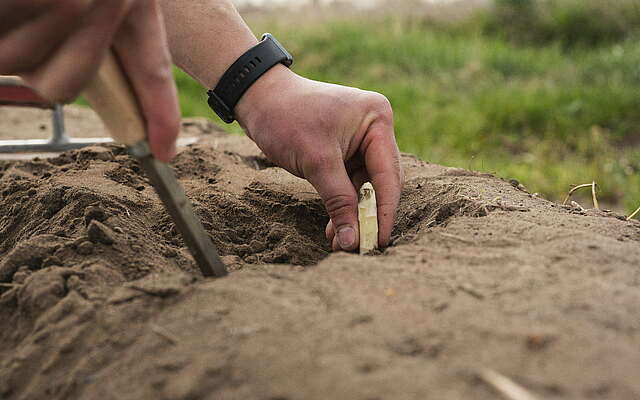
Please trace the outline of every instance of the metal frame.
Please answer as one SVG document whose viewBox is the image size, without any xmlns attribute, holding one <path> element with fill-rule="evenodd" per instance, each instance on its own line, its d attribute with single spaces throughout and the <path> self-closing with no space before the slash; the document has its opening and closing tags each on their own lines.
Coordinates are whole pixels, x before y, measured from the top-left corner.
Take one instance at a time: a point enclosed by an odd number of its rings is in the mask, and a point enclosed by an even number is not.
<svg viewBox="0 0 640 400">
<path fill-rule="evenodd" d="M 5 88 L 20 90 L 24 92 L 31 92 L 24 95 L 11 93 L 5 98 L 0 98 L 0 105 L 23 107 L 44 108 L 52 110 L 52 136 L 48 139 L 44 139 L 0 140 L 0 153 L 57 152 L 62 152 L 97 144 L 110 143 L 114 140 L 110 138 L 72 138 L 68 136 L 65 129 L 63 105 L 59 104 L 52 104 L 41 98 L 27 86 L 18 78 L 14 77 L 0 77 L 0 89 Z"/>
</svg>

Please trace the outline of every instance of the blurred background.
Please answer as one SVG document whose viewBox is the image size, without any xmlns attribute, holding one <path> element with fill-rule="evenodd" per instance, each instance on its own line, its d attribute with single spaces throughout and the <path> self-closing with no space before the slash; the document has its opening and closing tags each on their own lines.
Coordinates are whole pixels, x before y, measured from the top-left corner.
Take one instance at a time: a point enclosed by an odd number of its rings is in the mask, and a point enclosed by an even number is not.
<svg viewBox="0 0 640 400">
<path fill-rule="evenodd" d="M 640 44 L 640 0 L 367 0 L 341 1 L 319 0 L 236 0 L 242 15 L 257 35 L 270 31 L 289 49 L 296 59 L 294 71 L 307 77 L 382 92 L 394 106 L 397 138 L 402 151 L 414 153 L 425 161 L 493 173 L 507 179 L 517 179 L 531 192 L 537 192 L 549 199 L 561 201 L 572 185 L 595 182 L 599 183 L 599 198 L 604 207 L 628 213 L 640 205 Z M 206 104 L 203 89 L 186 75 L 176 70 L 184 116 L 215 117 Z M 589 208 L 589 192 L 577 200 Z M 225 128 L 238 134 L 242 130 L 236 125 Z"/>
</svg>

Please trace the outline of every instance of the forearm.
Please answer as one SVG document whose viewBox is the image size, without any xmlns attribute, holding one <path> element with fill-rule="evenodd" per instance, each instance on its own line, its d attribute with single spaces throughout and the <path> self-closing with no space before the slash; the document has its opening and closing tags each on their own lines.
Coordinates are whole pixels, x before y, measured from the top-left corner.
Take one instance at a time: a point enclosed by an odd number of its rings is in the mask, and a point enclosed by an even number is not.
<svg viewBox="0 0 640 400">
<path fill-rule="evenodd" d="M 230 0 L 160 0 L 166 22 L 168 39 L 175 65 L 176 64 L 207 88 L 214 88 L 226 70 L 246 51 L 259 42 L 235 9 Z M 260 111 L 270 94 L 292 79 L 295 74 L 282 65 L 277 65 L 266 73 L 248 89 L 235 108 L 236 118 L 252 137 L 248 129 L 251 119 L 259 118 Z"/>
<path fill-rule="evenodd" d="M 235 8 L 229 0 L 160 0 L 166 22 L 169 44 L 175 63 L 207 88 L 213 88 L 230 65 L 247 50 L 259 42 L 237 12 Z"/>
</svg>

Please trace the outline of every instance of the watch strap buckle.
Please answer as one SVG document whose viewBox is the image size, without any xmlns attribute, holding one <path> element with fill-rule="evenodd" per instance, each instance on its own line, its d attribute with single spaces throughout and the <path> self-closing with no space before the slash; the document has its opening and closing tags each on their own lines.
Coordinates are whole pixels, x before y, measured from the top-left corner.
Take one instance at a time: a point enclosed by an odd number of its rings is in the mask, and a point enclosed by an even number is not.
<svg viewBox="0 0 640 400">
<path fill-rule="evenodd" d="M 208 90 L 208 104 L 221 119 L 226 123 L 232 123 L 235 119 L 234 113 L 220 97 L 216 94 L 214 90 Z"/>
</svg>

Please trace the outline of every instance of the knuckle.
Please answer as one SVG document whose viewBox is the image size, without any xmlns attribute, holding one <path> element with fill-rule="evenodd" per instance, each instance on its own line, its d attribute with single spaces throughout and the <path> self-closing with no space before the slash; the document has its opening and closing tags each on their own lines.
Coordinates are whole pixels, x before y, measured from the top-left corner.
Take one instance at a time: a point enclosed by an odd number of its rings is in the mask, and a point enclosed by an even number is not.
<svg viewBox="0 0 640 400">
<path fill-rule="evenodd" d="M 393 111 L 392 106 L 390 102 L 387 97 L 381 94 L 377 93 L 371 93 L 368 102 L 368 106 L 377 113 L 379 117 L 387 121 L 393 121 Z"/>
<path fill-rule="evenodd" d="M 384 109 L 385 110 L 391 111 L 391 104 L 387 97 L 383 95 L 378 93 L 377 95 L 376 93 L 376 102 L 380 108 Z"/>
<path fill-rule="evenodd" d="M 169 89 L 166 87 L 173 84 L 173 76 L 169 61 L 163 56 L 157 64 L 151 65 L 141 71 L 140 78 L 144 86 L 155 87 L 163 87 Z"/>
</svg>

